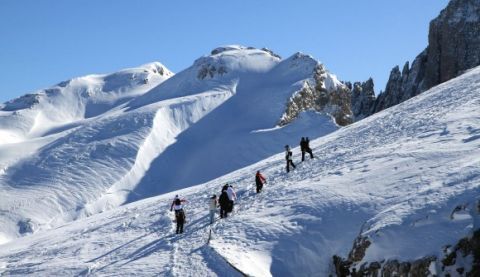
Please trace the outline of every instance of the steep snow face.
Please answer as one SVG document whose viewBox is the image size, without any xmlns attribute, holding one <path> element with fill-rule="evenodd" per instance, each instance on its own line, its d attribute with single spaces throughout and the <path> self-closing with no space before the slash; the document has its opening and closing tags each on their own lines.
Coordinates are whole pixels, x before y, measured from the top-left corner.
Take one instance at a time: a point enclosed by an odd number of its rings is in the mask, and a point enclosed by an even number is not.
<svg viewBox="0 0 480 277">
<path fill-rule="evenodd" d="M 312 139 L 334 131 L 338 128 L 329 115 L 310 112 L 301 113 L 298 119 L 287 126 L 276 126 L 291 96 L 302 87 L 305 82 L 310 82 L 319 63 L 310 56 L 297 54 L 283 61 L 271 51 L 239 46 L 229 46 L 216 49 L 211 54 L 196 60 L 192 66 L 174 76 L 160 64 L 153 64 L 104 76 L 89 76 L 58 84 L 50 93 L 44 92 L 34 95 L 32 100 L 16 100 L 5 104 L 2 111 L 1 130 L 9 133 L 8 142 L 0 146 L 1 157 L 0 186 L 2 209 L 0 219 L 0 232 L 2 236 L 11 238 L 54 227 L 60 224 L 109 209 L 121 204 L 200 183 L 261 160 L 277 152 L 287 144 L 297 144 L 301 136 L 308 136 Z M 20 157 L 12 154 L 21 148 Z"/>
<path fill-rule="evenodd" d="M 436 260 L 427 265 L 425 275 L 446 276 L 441 264 L 446 248 L 480 227 L 480 212 L 476 207 L 479 200 L 480 184 L 480 67 L 392 108 L 383 111 L 311 143 L 316 158 L 300 163 L 299 148 L 293 148 L 296 169 L 286 175 L 283 152 L 207 183 L 134 203 L 51 230 L 35 234 L 4 245 L 0 250 L 0 272 L 6 275 L 25 274 L 62 275 L 100 275 L 237 276 L 239 271 L 252 276 L 334 276 L 333 255 L 347 257 L 356 238 L 365 238 L 370 245 L 354 255 L 357 259 L 353 267 L 373 261 L 384 262 L 389 260 L 410 261 L 427 256 L 437 256 Z M 226 182 L 234 185 L 238 195 L 233 215 L 217 222 L 210 228 L 208 224 L 208 197 L 218 193 Z M 184 235 L 174 235 L 173 215 L 168 208 L 175 193 L 186 199 L 187 222 Z M 254 174 L 259 169 L 268 179 L 262 193 L 255 194 Z M 473 256 L 460 259 L 467 271 L 473 269 Z"/>
</svg>

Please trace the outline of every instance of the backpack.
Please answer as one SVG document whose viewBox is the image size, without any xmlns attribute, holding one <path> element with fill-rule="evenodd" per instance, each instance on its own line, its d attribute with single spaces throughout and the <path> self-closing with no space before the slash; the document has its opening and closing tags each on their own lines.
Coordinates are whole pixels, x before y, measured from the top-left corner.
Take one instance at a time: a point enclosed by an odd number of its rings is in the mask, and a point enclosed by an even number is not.
<svg viewBox="0 0 480 277">
<path fill-rule="evenodd" d="M 178 198 L 176 198 L 174 202 L 175 205 L 181 205 L 181 200 Z"/>
<path fill-rule="evenodd" d="M 228 205 L 229 201 L 228 195 L 226 191 L 223 191 L 219 198 L 219 202 L 221 206 L 223 206 Z"/>
<path fill-rule="evenodd" d="M 258 184 L 263 184 L 261 177 L 259 176 L 262 176 L 257 174 L 255 177 L 255 182 Z"/>
</svg>

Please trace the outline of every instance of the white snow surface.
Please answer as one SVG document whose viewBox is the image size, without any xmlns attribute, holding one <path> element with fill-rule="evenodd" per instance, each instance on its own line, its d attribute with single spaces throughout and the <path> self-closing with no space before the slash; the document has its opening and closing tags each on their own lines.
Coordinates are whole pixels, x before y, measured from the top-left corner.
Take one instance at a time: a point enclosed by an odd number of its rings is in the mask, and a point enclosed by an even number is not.
<svg viewBox="0 0 480 277">
<path fill-rule="evenodd" d="M 123 204 L 202 183 L 262 160 L 278 152 L 286 144 L 298 144 L 300 136 L 308 136 L 313 139 L 335 131 L 338 127 L 330 116 L 311 112 L 303 113 L 296 122 L 282 128 L 276 127 L 291 96 L 307 82 L 313 82 L 313 71 L 320 63 L 310 56 L 298 53 L 284 61 L 270 52 L 253 48 L 234 45 L 216 49 L 215 53 L 198 58 L 192 66 L 175 75 L 158 62 L 106 75 L 92 75 L 63 82 L 51 88 L 3 104 L 0 109 L 0 243 L 39 231 L 56 227 L 70 221 L 104 211 Z M 325 72 L 329 87 L 342 85 L 333 75 Z"/>
<path fill-rule="evenodd" d="M 480 226 L 480 218 L 474 210 L 474 203 L 479 200 L 480 182 L 480 67 L 405 102 L 312 142 L 313 151 L 317 158 L 299 163 L 299 148 L 293 148 L 297 168 L 286 175 L 283 152 L 204 184 L 142 200 L 50 230 L 44 230 L 3 245 L 0 249 L 0 274 L 18 276 L 28 275 L 125 276 L 133 275 L 156 276 L 240 276 L 239 271 L 252 276 L 328 276 L 332 271 L 332 255 L 347 256 L 357 235 L 367 236 L 372 244 L 367 250 L 364 261 L 376 261 L 386 259 L 412 260 L 429 255 L 441 256 L 444 246 L 454 244 Z M 237 191 L 238 198 L 233 216 L 218 221 L 211 227 L 211 236 L 209 244 L 208 199 L 212 194 L 220 192 L 221 186 L 227 182 L 233 185 Z M 170 203 L 176 193 L 187 200 L 187 222 L 184 235 L 174 235 Z M 260 169 L 268 181 L 261 194 L 254 193 L 254 173 Z M 466 206 L 465 211 L 451 214 L 458 205 Z"/>
</svg>

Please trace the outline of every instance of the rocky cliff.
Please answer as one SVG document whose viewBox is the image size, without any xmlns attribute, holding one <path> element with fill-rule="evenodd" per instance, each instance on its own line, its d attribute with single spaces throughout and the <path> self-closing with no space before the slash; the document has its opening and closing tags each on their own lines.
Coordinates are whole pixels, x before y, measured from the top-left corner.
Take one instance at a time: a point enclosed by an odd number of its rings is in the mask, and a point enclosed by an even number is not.
<svg viewBox="0 0 480 277">
<path fill-rule="evenodd" d="M 442 255 L 438 256 L 433 255 L 405 261 L 398 259 L 386 259 L 375 261 L 369 261 L 366 257 L 366 253 L 373 243 L 369 237 L 360 235 L 354 241 L 353 246 L 346 259 L 336 255 L 333 256 L 333 262 L 334 270 L 337 276 L 344 277 L 350 276 L 354 277 L 367 276 L 398 276 L 402 277 L 415 276 L 480 276 L 480 231 L 479 227 L 480 213 L 480 200 L 475 203 L 470 203 L 463 205 L 457 205 L 450 215 L 450 220 L 454 220 L 460 216 L 468 215 L 472 218 L 474 231 L 469 236 L 462 238 L 454 245 L 445 245 L 441 251 Z"/>
<path fill-rule="evenodd" d="M 322 64 L 318 63 L 315 68 L 313 74 L 312 82 L 304 82 L 302 89 L 296 92 L 289 101 L 286 106 L 286 110 L 278 124 L 279 126 L 283 126 L 295 120 L 302 111 L 310 110 L 314 110 L 318 112 L 327 114 L 333 117 L 338 125 L 345 126 L 353 123 L 353 117 L 351 107 L 350 91 L 348 87 L 337 80 L 336 77 L 328 73 Z"/>
<path fill-rule="evenodd" d="M 355 120 L 358 121 L 371 114 L 371 110 L 374 104 L 376 99 L 374 89 L 374 83 L 372 78 L 371 78 L 365 82 L 356 82 L 352 85 L 351 83 L 346 83 L 347 87 L 351 90 L 351 109 Z"/>
<path fill-rule="evenodd" d="M 402 72 L 397 65 L 392 70 L 384 92 L 378 95 L 369 108 L 363 106 L 363 112 L 369 111 L 369 113 L 361 115 L 359 119 L 398 104 L 419 94 L 428 89 L 451 79 L 480 64 L 480 0 L 452 0 L 436 19 L 431 21 L 429 31 L 429 43 L 426 49 L 418 55 L 410 67 L 408 61 L 404 66 Z M 359 104 L 353 101 L 355 99 L 369 98 L 370 91 L 362 92 L 358 96 L 352 96 L 352 107 Z"/>
</svg>

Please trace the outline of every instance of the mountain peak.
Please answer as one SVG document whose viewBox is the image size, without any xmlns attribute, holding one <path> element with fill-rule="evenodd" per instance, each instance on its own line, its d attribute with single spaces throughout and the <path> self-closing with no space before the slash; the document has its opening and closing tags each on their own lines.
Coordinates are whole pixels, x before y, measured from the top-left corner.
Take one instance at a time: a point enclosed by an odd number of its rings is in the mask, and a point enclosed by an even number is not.
<svg viewBox="0 0 480 277">
<path fill-rule="evenodd" d="M 267 53 L 270 55 L 279 59 L 281 59 L 281 56 L 275 53 L 271 50 L 268 48 L 264 47 L 260 49 L 254 47 L 250 47 L 239 45 L 228 45 L 224 46 L 221 46 L 216 48 L 211 51 L 210 55 L 213 56 L 229 52 L 228 54 L 234 54 L 235 50 L 237 52 L 241 51 L 254 53 L 257 52 L 258 54 L 259 51 Z"/>
<path fill-rule="evenodd" d="M 433 22 L 447 22 L 450 24 L 456 24 L 461 23 L 463 24 L 468 23 L 472 23 L 480 21 L 480 0 L 452 0 L 445 9 L 441 11 L 440 16 L 433 20 Z"/>
</svg>

